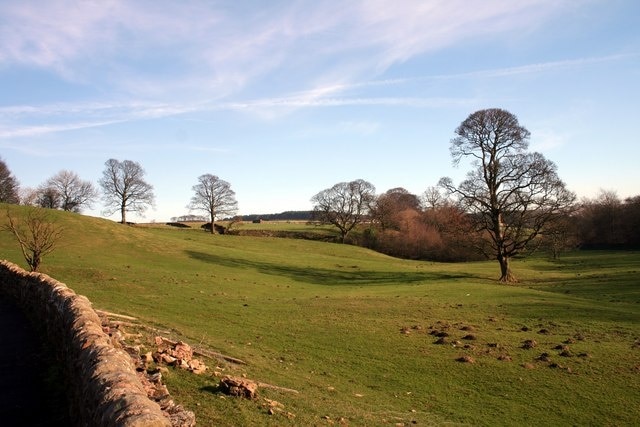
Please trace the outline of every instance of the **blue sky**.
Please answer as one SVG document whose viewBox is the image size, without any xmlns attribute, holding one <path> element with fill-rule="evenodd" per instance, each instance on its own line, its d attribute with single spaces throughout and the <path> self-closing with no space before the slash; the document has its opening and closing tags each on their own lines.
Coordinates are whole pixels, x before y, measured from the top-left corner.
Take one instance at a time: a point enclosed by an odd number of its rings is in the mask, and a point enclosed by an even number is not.
<svg viewBox="0 0 640 427">
<path fill-rule="evenodd" d="M 452 166 L 448 145 L 456 127 L 477 109 L 498 107 L 510 110 L 531 133 L 531 147 L 556 163 L 561 177 L 579 197 L 594 197 L 600 189 L 615 190 L 621 198 L 640 194 L 640 139 L 637 124 L 640 114 L 640 2 L 633 0 L 487 0 L 219 1 L 105 0 L 45 1 L 0 1 L 0 155 L 23 187 L 35 187 L 63 168 L 96 183 L 108 158 L 139 161 L 156 193 L 156 207 L 137 220 L 164 220 L 184 214 L 198 176 L 210 172 L 231 183 L 242 214 L 311 209 L 310 197 L 338 182 L 365 178 L 381 193 L 400 186 L 418 195 L 445 175 L 461 181 L 469 165 Z M 88 214 L 101 215 L 99 202 Z"/>
</svg>

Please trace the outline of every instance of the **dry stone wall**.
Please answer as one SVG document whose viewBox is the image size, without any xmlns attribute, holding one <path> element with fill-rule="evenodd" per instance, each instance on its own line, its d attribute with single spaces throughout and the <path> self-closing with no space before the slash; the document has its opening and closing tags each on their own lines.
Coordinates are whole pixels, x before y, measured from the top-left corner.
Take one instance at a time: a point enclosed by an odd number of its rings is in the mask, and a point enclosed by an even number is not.
<svg viewBox="0 0 640 427">
<path fill-rule="evenodd" d="M 150 400 L 141 382 L 136 375 L 135 368 L 129 356 L 121 350 L 114 348 L 108 335 L 102 330 L 101 321 L 86 297 L 78 295 L 65 285 L 43 274 L 27 272 L 18 266 L 7 261 L 0 261 L 0 293 L 9 297 L 22 307 L 46 338 L 51 349 L 57 352 L 57 357 L 64 363 L 70 389 L 71 413 L 78 426 L 131 427 L 168 427 L 172 424 L 163 414 L 158 404 Z"/>
</svg>

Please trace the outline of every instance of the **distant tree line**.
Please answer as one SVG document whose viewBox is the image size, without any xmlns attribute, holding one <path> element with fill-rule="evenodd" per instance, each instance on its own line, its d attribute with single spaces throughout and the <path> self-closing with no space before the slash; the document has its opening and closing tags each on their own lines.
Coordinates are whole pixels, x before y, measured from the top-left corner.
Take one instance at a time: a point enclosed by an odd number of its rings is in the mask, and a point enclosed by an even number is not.
<svg viewBox="0 0 640 427">
<path fill-rule="evenodd" d="M 570 222 L 572 232 L 580 247 L 586 249 L 640 249 L 640 195 L 621 200 L 614 191 L 602 191 L 596 198 L 583 200 L 575 215 L 575 221 Z"/>
<path fill-rule="evenodd" d="M 243 221 L 247 221 L 249 222 L 261 220 L 268 221 L 308 221 L 312 220 L 313 215 L 313 211 L 286 211 L 281 213 L 267 214 L 258 214 L 240 215 L 239 218 Z"/>
</svg>

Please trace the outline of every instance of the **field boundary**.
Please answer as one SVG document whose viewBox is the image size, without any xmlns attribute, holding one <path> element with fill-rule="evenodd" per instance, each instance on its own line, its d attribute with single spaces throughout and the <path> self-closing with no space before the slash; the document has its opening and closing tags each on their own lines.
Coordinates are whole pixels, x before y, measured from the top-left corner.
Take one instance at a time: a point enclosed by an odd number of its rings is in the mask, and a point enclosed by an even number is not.
<svg viewBox="0 0 640 427">
<path fill-rule="evenodd" d="M 171 425 L 169 419 L 163 415 L 159 405 L 149 399 L 143 385 L 138 378 L 129 355 L 113 346 L 109 336 L 102 330 L 101 321 L 86 297 L 78 295 L 64 284 L 44 274 L 27 272 L 13 263 L 3 260 L 0 264 L 0 293 L 10 298 L 20 306 L 47 340 L 49 345 L 63 365 L 69 386 L 70 415 L 82 426 L 165 427 Z"/>
</svg>

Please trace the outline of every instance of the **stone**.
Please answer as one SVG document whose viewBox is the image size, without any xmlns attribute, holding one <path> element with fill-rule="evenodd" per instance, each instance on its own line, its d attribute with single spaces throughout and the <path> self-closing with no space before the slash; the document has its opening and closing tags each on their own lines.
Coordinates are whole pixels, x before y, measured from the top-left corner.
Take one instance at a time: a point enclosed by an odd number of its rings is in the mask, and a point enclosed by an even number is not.
<svg viewBox="0 0 640 427">
<path fill-rule="evenodd" d="M 160 355 L 159 353 L 159 361 L 168 365 L 172 365 L 176 363 L 178 359 L 169 355 L 165 353 L 161 353 Z"/>
<path fill-rule="evenodd" d="M 192 359 L 189 363 L 189 371 L 190 371 L 195 374 L 198 375 L 205 373 L 207 369 L 207 366 L 199 360 L 197 359 Z"/>
<path fill-rule="evenodd" d="M 172 356 L 186 361 L 190 361 L 193 357 L 193 352 L 192 347 L 185 343 L 180 341 L 175 345 L 173 349 Z"/>
<path fill-rule="evenodd" d="M 233 396 L 242 397 L 248 399 L 254 399 L 256 396 L 258 387 L 257 383 L 247 379 L 238 377 L 226 376 L 220 381 L 220 389 L 226 394 Z"/>
</svg>

